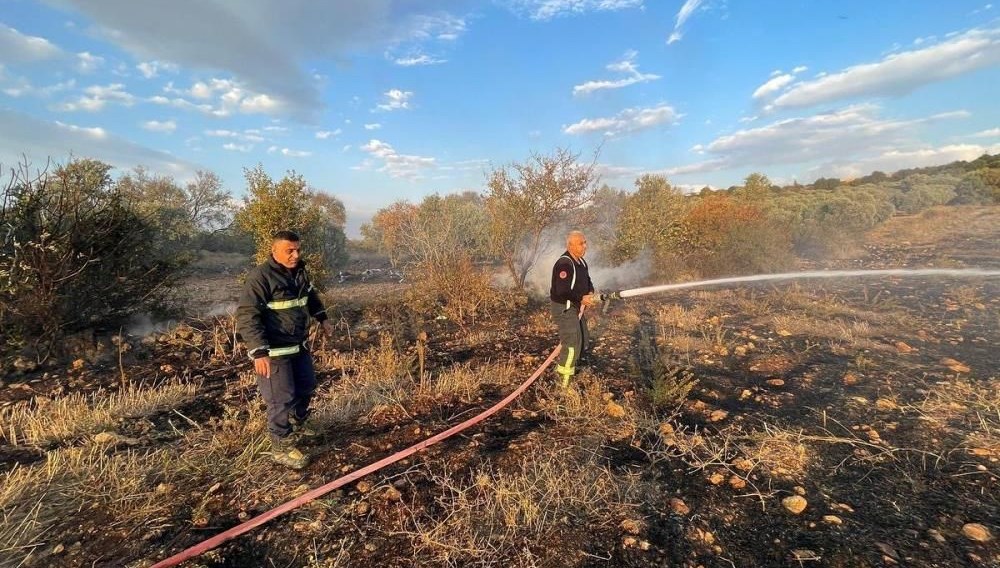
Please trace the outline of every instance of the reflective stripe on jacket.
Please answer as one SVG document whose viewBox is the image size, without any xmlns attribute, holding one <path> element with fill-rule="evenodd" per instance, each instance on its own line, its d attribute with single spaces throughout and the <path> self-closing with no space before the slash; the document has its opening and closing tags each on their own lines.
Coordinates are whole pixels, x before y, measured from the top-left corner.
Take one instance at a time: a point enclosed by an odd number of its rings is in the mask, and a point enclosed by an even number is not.
<svg viewBox="0 0 1000 568">
<path fill-rule="evenodd" d="M 279 264 L 272 257 L 250 271 L 244 284 L 237 310 L 237 321 L 238 331 L 246 343 L 251 356 L 265 354 L 268 348 L 284 354 L 280 349 L 300 345 L 306 338 L 310 315 L 321 322 L 327 317 L 317 290 L 312 286 L 302 261 L 295 269 L 290 270 Z"/>
</svg>

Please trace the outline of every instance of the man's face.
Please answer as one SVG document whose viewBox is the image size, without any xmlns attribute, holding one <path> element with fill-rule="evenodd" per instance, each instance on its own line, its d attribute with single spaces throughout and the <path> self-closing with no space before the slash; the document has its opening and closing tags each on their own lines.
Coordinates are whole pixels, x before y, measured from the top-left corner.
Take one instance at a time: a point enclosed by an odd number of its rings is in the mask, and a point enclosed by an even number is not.
<svg viewBox="0 0 1000 568">
<path fill-rule="evenodd" d="M 300 257 L 300 242 L 295 242 L 284 240 L 275 240 L 272 245 L 272 255 L 277 263 L 289 269 L 293 269 L 298 265 Z"/>
<path fill-rule="evenodd" d="M 587 241 L 584 235 L 572 235 L 568 241 L 567 245 L 567 249 L 571 256 L 578 259 L 583 258 L 586 253 L 587 247 Z"/>
</svg>

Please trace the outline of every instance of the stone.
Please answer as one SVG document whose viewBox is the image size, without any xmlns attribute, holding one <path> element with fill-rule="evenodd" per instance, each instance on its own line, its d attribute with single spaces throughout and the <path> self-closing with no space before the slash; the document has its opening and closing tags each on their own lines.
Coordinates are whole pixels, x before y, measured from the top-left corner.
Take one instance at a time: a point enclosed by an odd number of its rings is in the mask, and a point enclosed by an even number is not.
<svg viewBox="0 0 1000 568">
<path fill-rule="evenodd" d="M 906 343 L 902 341 L 897 341 L 895 345 L 897 352 L 901 354 L 907 354 L 916 351 L 916 349 L 910 346 Z"/>
<path fill-rule="evenodd" d="M 632 535 L 636 535 L 640 534 L 641 530 L 641 522 L 637 520 L 629 519 L 625 519 L 620 523 L 620 527 L 624 533 Z"/>
<path fill-rule="evenodd" d="M 835 515 L 824 515 L 822 518 L 824 522 L 834 525 L 838 525 L 838 526 L 843 524 L 843 520 L 839 517 Z"/>
<path fill-rule="evenodd" d="M 709 422 L 717 422 L 723 420 L 728 416 L 728 412 L 722 409 L 718 409 L 711 412 L 708 418 Z"/>
<path fill-rule="evenodd" d="M 806 499 L 798 495 L 794 495 L 782 499 L 782 504 L 784 508 L 793 514 L 797 515 L 804 511 L 808 504 Z"/>
<path fill-rule="evenodd" d="M 791 552 L 794 559 L 799 562 L 810 561 L 814 561 L 819 559 L 819 558 L 814 551 L 807 549 L 793 549 Z"/>
<path fill-rule="evenodd" d="M 39 369 L 39 364 L 33 359 L 22 356 L 17 356 L 14 360 L 13 365 L 15 369 L 21 373 L 29 373 Z"/>
<path fill-rule="evenodd" d="M 682 499 L 678 498 L 672 498 L 668 501 L 672 512 L 678 515 L 685 516 L 690 513 L 690 509 Z"/>
<path fill-rule="evenodd" d="M 979 523 L 968 523 L 962 526 L 962 534 L 970 540 L 977 542 L 991 542 L 994 538 L 990 530 L 985 526 Z"/>
<path fill-rule="evenodd" d="M 875 546 L 879 549 L 882 554 L 884 559 L 887 558 L 893 560 L 898 560 L 899 558 L 898 554 L 894 548 L 888 544 L 881 542 L 875 542 Z"/>
<path fill-rule="evenodd" d="M 398 501 L 401 499 L 401 492 L 393 486 L 390 486 L 383 492 L 381 496 L 383 500 L 391 502 Z"/>
<path fill-rule="evenodd" d="M 836 503 L 831 506 L 832 509 L 843 512 L 848 513 L 854 513 L 854 509 L 850 505 L 842 503 Z"/>
<path fill-rule="evenodd" d="M 747 486 L 747 482 L 744 479 L 737 475 L 732 475 L 729 479 L 729 484 L 732 488 L 737 490 L 745 488 Z"/>
<path fill-rule="evenodd" d="M 725 477 L 719 473 L 713 473 L 708 480 L 712 485 L 718 485 L 725 481 Z"/>
<path fill-rule="evenodd" d="M 783 379 L 777 378 L 772 378 L 774 379 L 769 379 L 766 381 L 768 385 L 778 387 L 784 386 L 785 382 Z"/>
<path fill-rule="evenodd" d="M 889 411 L 897 409 L 898 405 L 894 401 L 884 398 L 880 398 L 876 400 L 875 406 L 877 410 L 885 411 Z"/>
<path fill-rule="evenodd" d="M 940 360 L 940 363 L 954 372 L 959 373 L 968 373 L 972 370 L 968 366 L 952 358 L 947 357 Z"/>
<path fill-rule="evenodd" d="M 121 439 L 117 434 L 113 432 L 109 432 L 105 431 L 99 433 L 94 436 L 93 441 L 98 444 L 108 444 L 108 445 L 116 443 Z"/>
</svg>

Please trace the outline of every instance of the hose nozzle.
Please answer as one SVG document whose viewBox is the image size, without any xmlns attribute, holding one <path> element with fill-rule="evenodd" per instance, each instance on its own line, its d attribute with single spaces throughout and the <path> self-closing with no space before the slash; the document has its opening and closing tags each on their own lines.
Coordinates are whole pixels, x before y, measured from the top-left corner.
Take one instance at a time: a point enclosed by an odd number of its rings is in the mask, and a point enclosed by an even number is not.
<svg viewBox="0 0 1000 568">
<path fill-rule="evenodd" d="M 608 310 L 613 300 L 621 300 L 620 291 L 612 291 L 614 292 L 603 293 L 599 294 L 598 299 L 603 304 L 602 309 L 602 313 L 606 313 Z"/>
</svg>

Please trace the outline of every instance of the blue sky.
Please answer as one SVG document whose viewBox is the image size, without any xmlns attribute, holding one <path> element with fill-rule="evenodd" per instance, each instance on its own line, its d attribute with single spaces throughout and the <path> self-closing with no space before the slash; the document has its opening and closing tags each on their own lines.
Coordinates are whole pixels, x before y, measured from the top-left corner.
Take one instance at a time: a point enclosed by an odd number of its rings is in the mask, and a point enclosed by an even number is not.
<svg viewBox="0 0 1000 568">
<path fill-rule="evenodd" d="M 418 1 L 196 0 L 2 0 L 0 14 L 0 162 L 9 168 L 24 153 L 35 166 L 76 156 L 97 158 L 127 169 L 139 165 L 184 181 L 197 169 L 214 170 L 237 197 L 245 192 L 242 170 L 259 162 L 276 178 L 294 168 L 314 187 L 343 199 L 349 213 L 349 236 L 378 209 L 400 198 L 418 202 L 426 194 L 483 189 L 488 169 L 563 146 L 597 160 L 604 183 L 627 189 L 641 173 L 661 173 L 681 187 L 730 186 L 756 170 L 779 182 L 851 176 L 965 159 L 1000 150 L 1000 10 L 987 2 L 902 1 L 566 0 Z"/>
</svg>

